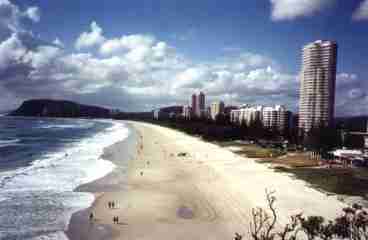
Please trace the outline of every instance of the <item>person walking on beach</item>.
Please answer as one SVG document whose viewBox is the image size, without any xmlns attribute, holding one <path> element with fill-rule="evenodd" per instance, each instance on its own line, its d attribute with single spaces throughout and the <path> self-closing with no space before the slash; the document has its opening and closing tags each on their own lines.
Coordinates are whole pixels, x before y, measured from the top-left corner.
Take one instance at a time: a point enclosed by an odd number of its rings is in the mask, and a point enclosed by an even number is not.
<svg viewBox="0 0 368 240">
<path fill-rule="evenodd" d="M 111 203 L 111 208 L 113 208 L 114 210 L 115 206 L 115 202 L 113 200 Z"/>
<path fill-rule="evenodd" d="M 238 233 L 235 233 L 235 235 L 234 240 L 242 240 L 243 236 Z"/>
<path fill-rule="evenodd" d="M 89 216 L 90 223 L 91 222 L 92 222 L 94 218 L 94 216 L 92 212 L 91 212 Z"/>
<path fill-rule="evenodd" d="M 111 202 L 109 200 L 108 205 L 109 210 L 111 207 Z"/>
</svg>

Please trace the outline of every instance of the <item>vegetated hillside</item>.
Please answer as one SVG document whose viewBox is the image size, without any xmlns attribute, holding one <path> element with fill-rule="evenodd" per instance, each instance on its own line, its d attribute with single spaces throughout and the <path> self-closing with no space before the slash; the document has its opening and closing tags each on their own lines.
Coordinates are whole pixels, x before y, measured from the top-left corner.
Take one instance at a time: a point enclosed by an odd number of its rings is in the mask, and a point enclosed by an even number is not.
<svg viewBox="0 0 368 240">
<path fill-rule="evenodd" d="M 9 114 L 11 116 L 22 116 L 45 117 L 60 117 L 75 118 L 79 117 L 88 118 L 110 118 L 110 110 L 105 108 L 94 106 L 84 105 L 70 101 L 61 100 L 39 99 L 34 99 L 32 100 L 28 100 L 23 102 L 21 106 L 16 110 Z"/>
<path fill-rule="evenodd" d="M 183 107 L 181 106 L 168 106 L 170 107 L 166 107 L 160 108 L 161 113 L 162 112 L 169 113 L 178 113 L 176 114 L 182 113 L 183 109 Z"/>
<path fill-rule="evenodd" d="M 120 113 L 116 113 L 111 116 L 115 119 L 122 120 L 151 120 L 153 117 L 153 113 L 151 112 L 118 112 Z"/>
</svg>

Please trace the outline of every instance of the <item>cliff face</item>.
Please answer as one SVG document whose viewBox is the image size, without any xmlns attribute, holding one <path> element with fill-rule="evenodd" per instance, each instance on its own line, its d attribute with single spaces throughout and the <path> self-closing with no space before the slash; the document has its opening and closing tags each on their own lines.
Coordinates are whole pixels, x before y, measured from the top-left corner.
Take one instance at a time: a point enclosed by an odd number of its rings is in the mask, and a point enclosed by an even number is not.
<svg viewBox="0 0 368 240">
<path fill-rule="evenodd" d="M 9 115 L 13 116 L 17 116 L 52 117 L 64 117 L 71 118 L 75 117 L 94 118 L 110 118 L 110 110 L 101 107 L 84 105 L 69 101 L 58 100 L 40 99 L 35 100 L 30 100 L 23 102 L 21 106 L 16 110 Z"/>
</svg>

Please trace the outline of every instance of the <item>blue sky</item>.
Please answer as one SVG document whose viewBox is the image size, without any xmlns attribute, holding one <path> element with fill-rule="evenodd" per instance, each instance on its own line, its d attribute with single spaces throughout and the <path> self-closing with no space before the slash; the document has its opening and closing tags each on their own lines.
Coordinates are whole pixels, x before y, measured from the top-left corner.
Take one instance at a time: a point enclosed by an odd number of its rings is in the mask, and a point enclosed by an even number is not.
<svg viewBox="0 0 368 240">
<path fill-rule="evenodd" d="M 0 109 L 12 107 L 25 99 L 37 97 L 68 98 L 82 102 L 121 108 L 123 110 L 148 110 L 158 106 L 187 103 L 192 92 L 203 90 L 211 101 L 223 99 L 226 103 L 284 104 L 293 111 L 297 110 L 299 81 L 297 75 L 300 68 L 302 46 L 317 39 L 332 39 L 339 43 L 336 109 L 337 115 L 351 115 L 368 114 L 367 76 L 368 38 L 368 0 L 270 0 L 188 1 L 159 0 L 153 1 L 109 1 L 105 3 L 98 1 L 19 1 L 0 0 L 0 24 L 7 33 L 0 37 L 0 53 L 16 52 L 20 54 L 4 54 L 8 58 L 0 61 L 0 91 L 4 97 Z M 59 40 L 55 46 L 55 39 Z"/>
</svg>

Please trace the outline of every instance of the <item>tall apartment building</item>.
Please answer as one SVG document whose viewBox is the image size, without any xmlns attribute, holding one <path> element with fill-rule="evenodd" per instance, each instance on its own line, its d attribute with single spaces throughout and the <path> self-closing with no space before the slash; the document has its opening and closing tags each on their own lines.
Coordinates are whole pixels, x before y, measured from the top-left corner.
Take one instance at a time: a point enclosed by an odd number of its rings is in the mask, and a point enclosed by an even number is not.
<svg viewBox="0 0 368 240">
<path fill-rule="evenodd" d="M 216 116 L 220 114 L 223 114 L 225 109 L 225 105 L 224 102 L 220 101 L 218 102 L 214 102 L 211 104 L 210 111 L 210 115 L 213 120 L 216 120 Z"/>
<path fill-rule="evenodd" d="M 197 112 L 198 110 L 197 116 L 200 117 L 206 116 L 205 98 L 205 94 L 202 92 L 200 92 L 198 96 L 198 108 Z"/>
<path fill-rule="evenodd" d="M 207 116 L 207 110 L 205 107 L 205 94 L 202 92 L 201 91 L 198 95 L 194 94 L 192 96 L 191 103 L 192 115 L 198 117 Z"/>
<path fill-rule="evenodd" d="M 334 115 L 335 91 L 336 76 L 337 54 L 337 43 L 332 41 L 319 40 L 305 46 L 303 49 L 302 67 L 300 77 L 301 82 L 300 87 L 299 118 L 298 126 L 306 132 L 308 132 L 312 127 L 327 126 L 332 123 Z"/>
<path fill-rule="evenodd" d="M 197 116 L 198 103 L 197 99 L 197 95 L 195 94 L 192 95 L 191 104 L 192 116 Z"/>
</svg>

